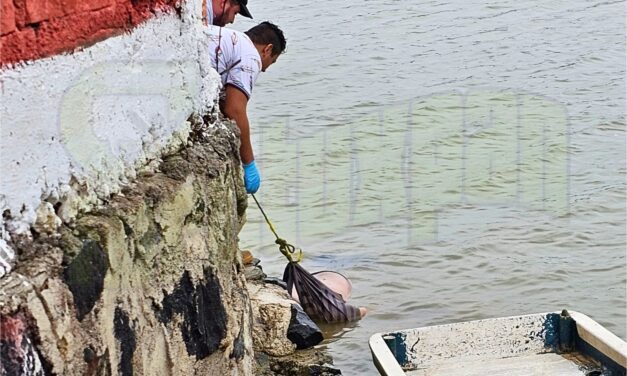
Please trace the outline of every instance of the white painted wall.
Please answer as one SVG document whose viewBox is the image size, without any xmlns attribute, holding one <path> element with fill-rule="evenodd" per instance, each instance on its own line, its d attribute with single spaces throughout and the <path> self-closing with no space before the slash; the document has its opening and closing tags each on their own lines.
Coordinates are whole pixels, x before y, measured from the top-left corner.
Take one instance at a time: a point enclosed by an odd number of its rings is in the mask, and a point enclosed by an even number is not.
<svg viewBox="0 0 627 376">
<path fill-rule="evenodd" d="M 6 221 L 0 217 L 0 277 L 7 271 L 12 252 L 5 245 L 11 233 L 25 233 L 37 219 L 37 211 L 44 199 L 52 202 L 65 201 L 60 217 L 69 222 L 79 209 L 93 207 L 135 176 L 137 168 L 157 159 L 168 144 L 186 141 L 188 129 L 187 119 L 193 112 L 202 113 L 212 109 L 216 98 L 219 82 L 217 73 L 210 67 L 201 18 L 201 0 L 187 0 L 181 16 L 166 14 L 153 18 L 128 34 L 111 38 L 83 50 L 40 60 L 5 69 L 0 72 L 1 95 L 0 106 L 0 211 L 10 210 L 12 220 Z M 39 210 L 40 214 L 47 211 L 48 205 Z"/>
</svg>

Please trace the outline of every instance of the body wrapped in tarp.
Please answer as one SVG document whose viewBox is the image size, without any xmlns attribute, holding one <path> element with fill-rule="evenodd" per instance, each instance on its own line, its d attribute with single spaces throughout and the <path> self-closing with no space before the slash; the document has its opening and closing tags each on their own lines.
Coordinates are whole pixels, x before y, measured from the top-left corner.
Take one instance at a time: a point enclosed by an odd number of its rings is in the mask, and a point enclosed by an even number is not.
<svg viewBox="0 0 627 376">
<path fill-rule="evenodd" d="M 295 289 L 302 308 L 313 320 L 326 323 L 334 323 L 354 321 L 361 318 L 360 310 L 356 307 L 349 305 L 339 293 L 333 291 L 296 262 L 292 261 L 287 264 L 284 272 L 283 279 L 287 286 L 288 293 L 292 295 L 293 289 Z"/>
</svg>

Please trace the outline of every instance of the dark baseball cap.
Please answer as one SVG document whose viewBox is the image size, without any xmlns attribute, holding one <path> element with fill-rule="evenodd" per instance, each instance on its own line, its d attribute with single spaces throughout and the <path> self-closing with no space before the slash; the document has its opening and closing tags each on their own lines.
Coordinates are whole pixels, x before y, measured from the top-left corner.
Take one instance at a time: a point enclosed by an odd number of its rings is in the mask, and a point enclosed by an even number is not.
<svg viewBox="0 0 627 376">
<path fill-rule="evenodd" d="M 243 16 L 251 19 L 253 18 L 250 12 L 247 7 L 248 0 L 237 0 L 240 6 L 240 10 L 239 13 Z"/>
</svg>

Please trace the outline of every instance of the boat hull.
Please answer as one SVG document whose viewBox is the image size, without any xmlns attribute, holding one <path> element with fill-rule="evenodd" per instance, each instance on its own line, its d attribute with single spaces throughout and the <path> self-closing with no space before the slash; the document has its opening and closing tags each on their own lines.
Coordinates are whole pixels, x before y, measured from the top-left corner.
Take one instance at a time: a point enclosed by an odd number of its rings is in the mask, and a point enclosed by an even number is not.
<svg viewBox="0 0 627 376">
<path fill-rule="evenodd" d="M 474 321 L 374 334 L 369 341 L 374 363 L 381 375 L 389 376 L 410 375 L 483 375 L 487 374 L 528 375 L 583 375 L 624 376 L 627 363 L 627 344 L 590 318 L 580 313 L 563 311 Z"/>
</svg>

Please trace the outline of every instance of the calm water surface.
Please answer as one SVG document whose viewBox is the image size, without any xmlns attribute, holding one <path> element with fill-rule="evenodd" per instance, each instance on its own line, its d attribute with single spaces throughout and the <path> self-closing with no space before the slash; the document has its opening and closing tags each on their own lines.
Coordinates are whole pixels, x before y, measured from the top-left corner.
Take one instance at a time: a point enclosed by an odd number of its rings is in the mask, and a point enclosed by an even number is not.
<svg viewBox="0 0 627 376">
<path fill-rule="evenodd" d="M 345 375 L 375 374 L 367 344 L 372 333 L 464 320 L 557 310 L 568 308 L 588 314 L 621 337 L 626 338 L 626 251 L 625 2 L 595 1 L 388 1 L 378 0 L 345 3 L 267 0 L 250 2 L 256 20 L 273 20 L 285 30 L 289 51 L 259 79 L 250 106 L 256 151 L 264 179 L 259 196 L 282 235 L 303 248 L 307 270 L 333 269 L 344 272 L 354 281 L 353 303 L 368 307 L 370 315 L 350 328 L 329 328 L 327 344 Z M 248 208 L 248 222 L 241 236 L 242 245 L 261 257 L 266 273 L 280 275 L 285 264 L 254 206 Z M 238 19 L 235 28 L 246 29 L 253 23 Z"/>
</svg>

